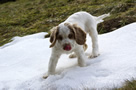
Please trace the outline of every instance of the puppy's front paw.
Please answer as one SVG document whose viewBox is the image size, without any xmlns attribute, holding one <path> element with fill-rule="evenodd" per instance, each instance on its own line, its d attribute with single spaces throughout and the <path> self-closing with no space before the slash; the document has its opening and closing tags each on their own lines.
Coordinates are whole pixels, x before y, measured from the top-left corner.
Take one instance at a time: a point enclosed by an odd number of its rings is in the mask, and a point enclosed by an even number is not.
<svg viewBox="0 0 136 90">
<path fill-rule="evenodd" d="M 48 75 L 47 72 L 43 77 L 45 80 L 48 76 Z"/>
</svg>

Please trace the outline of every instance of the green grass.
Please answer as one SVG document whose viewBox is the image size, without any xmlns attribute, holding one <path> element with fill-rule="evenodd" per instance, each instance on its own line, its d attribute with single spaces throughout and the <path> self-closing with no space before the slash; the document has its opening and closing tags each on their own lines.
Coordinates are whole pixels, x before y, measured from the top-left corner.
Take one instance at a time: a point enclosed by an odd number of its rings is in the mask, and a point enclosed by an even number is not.
<svg viewBox="0 0 136 90">
<path fill-rule="evenodd" d="M 133 0 L 115 0 L 117 1 L 111 0 L 64 0 L 54 0 L 56 1 L 48 0 L 18 0 L 15 2 L 9 2 L 2 4 L 0 4 L 0 46 L 10 41 L 11 38 L 15 36 L 22 36 L 39 32 L 49 32 L 50 29 L 54 26 L 65 20 L 68 16 L 75 12 L 80 11 L 86 11 L 92 14 L 97 16 L 106 13 L 111 13 L 111 15 L 110 17 L 106 19 L 105 23 L 102 23 L 98 25 L 98 30 L 100 34 L 108 32 L 120 27 L 121 27 L 129 23 L 135 22 L 136 20 L 136 15 L 135 11 L 136 11 L 135 1 Z M 108 21 L 111 21 L 112 23 L 112 27 L 108 24 L 106 24 L 110 22 Z M 117 23 L 119 25 L 113 25 Z M 115 20 L 116 22 L 112 22 Z"/>
<path fill-rule="evenodd" d="M 9 2 L 1 4 L 0 5 L 0 46 L 4 45 L 6 43 L 10 42 L 12 37 L 17 36 L 22 36 L 35 33 L 42 32 L 49 32 L 50 29 L 66 19 L 68 16 L 78 11 L 86 11 L 92 14 L 93 15 L 98 16 L 102 14 L 109 13 L 111 13 L 111 16 L 107 18 L 106 18 L 104 22 L 99 24 L 98 26 L 98 30 L 99 34 L 110 32 L 130 23 L 135 22 L 136 22 L 136 1 L 134 0 L 17 0 L 14 2 Z M 127 86 L 131 88 L 133 88 L 132 87 L 136 89 L 136 85 L 134 80 L 132 86 Z M 123 90 L 125 87 L 123 89 L 119 89 L 119 90 Z"/>
<path fill-rule="evenodd" d="M 116 89 L 113 90 L 136 90 L 136 80 L 131 81 L 127 80 L 124 86 L 120 88 Z"/>
</svg>

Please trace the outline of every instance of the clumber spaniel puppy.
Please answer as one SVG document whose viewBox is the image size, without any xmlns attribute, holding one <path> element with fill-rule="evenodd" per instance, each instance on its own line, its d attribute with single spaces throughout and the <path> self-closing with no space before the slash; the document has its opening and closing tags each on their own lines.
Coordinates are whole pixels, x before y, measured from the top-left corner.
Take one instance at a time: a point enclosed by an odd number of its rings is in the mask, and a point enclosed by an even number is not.
<svg viewBox="0 0 136 90">
<path fill-rule="evenodd" d="M 81 11 L 83 12 L 79 12 L 72 14 L 74 15 L 69 16 L 68 19 L 61 23 L 57 26 L 53 28 L 52 27 L 50 39 L 51 44 L 50 47 L 52 48 L 52 52 L 49 63 L 48 70 L 48 71 L 44 77 L 45 78 L 46 78 L 50 75 L 54 75 L 55 74 L 55 70 L 58 60 L 62 54 L 68 54 L 73 52 L 75 53 L 69 56 L 72 57 L 77 57 L 78 59 L 78 65 L 82 67 L 86 66 L 86 62 L 85 61 L 86 59 L 84 51 L 87 47 L 85 43 L 86 41 L 86 34 L 88 33 L 90 36 L 92 40 L 92 54 L 91 52 L 90 57 L 97 57 L 99 55 L 98 38 L 97 28 L 97 24 L 103 21 L 102 19 L 108 16 L 109 16 L 109 14 L 105 14 L 98 17 L 93 16 L 86 12 L 85 12 Z"/>
</svg>

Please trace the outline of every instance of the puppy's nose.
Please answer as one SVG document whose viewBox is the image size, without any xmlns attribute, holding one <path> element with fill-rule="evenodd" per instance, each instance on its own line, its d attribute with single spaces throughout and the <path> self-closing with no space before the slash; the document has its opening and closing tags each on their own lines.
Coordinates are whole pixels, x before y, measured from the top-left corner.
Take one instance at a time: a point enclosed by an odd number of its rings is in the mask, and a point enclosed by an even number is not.
<svg viewBox="0 0 136 90">
<path fill-rule="evenodd" d="M 70 44 L 64 44 L 63 49 L 67 51 L 70 51 L 72 49 Z"/>
</svg>

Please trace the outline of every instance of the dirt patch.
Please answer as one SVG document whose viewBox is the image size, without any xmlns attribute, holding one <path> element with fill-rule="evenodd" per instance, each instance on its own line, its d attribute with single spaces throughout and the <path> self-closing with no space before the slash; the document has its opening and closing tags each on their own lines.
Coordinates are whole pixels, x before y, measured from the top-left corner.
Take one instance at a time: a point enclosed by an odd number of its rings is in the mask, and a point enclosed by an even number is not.
<svg viewBox="0 0 136 90">
<path fill-rule="evenodd" d="M 112 19 L 105 21 L 102 23 L 98 24 L 98 30 L 99 34 L 101 34 L 113 31 L 121 27 L 129 24 L 135 22 L 136 18 L 136 17 L 117 17 L 119 18 Z"/>
</svg>

